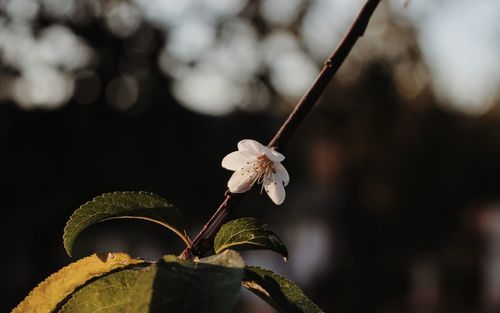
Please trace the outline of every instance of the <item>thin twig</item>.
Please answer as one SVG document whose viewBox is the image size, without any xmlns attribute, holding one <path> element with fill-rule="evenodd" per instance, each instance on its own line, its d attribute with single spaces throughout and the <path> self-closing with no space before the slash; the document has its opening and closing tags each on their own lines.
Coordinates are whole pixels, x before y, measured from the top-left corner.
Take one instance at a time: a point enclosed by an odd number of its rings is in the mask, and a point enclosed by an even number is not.
<svg viewBox="0 0 500 313">
<path fill-rule="evenodd" d="M 272 139 L 268 145 L 277 150 L 282 150 L 293 134 L 298 128 L 305 117 L 314 106 L 330 81 L 343 63 L 357 41 L 364 33 L 371 17 L 381 0 L 367 0 L 365 4 L 340 43 L 325 63 L 320 73 L 310 88 L 298 103 L 287 119 Z M 215 235 L 222 225 L 225 219 L 229 214 L 236 201 L 241 198 L 241 194 L 233 194 L 226 191 L 224 200 L 211 218 L 205 225 L 193 241 L 191 249 L 186 248 L 181 255 L 184 258 L 191 258 L 194 256 L 200 256 L 211 250 L 211 243 Z"/>
</svg>

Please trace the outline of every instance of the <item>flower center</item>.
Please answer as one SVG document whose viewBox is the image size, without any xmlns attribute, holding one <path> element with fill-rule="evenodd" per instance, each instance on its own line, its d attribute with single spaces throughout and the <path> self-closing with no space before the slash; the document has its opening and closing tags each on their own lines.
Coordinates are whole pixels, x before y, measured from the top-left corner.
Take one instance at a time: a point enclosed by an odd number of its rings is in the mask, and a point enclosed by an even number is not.
<svg viewBox="0 0 500 313">
<path fill-rule="evenodd" d="M 273 168 L 273 162 L 266 157 L 268 156 L 262 155 L 261 155 L 257 157 L 257 165 L 259 169 L 259 172 L 266 174 L 274 171 Z"/>
<path fill-rule="evenodd" d="M 253 161 L 248 161 L 246 167 L 241 167 L 242 173 L 240 174 L 247 176 L 247 182 L 250 186 L 256 183 L 261 184 L 264 189 L 264 185 L 267 185 L 272 182 L 272 175 L 275 171 L 273 162 L 264 154 L 259 156 Z"/>
<path fill-rule="evenodd" d="M 252 184 L 256 182 L 264 187 L 264 185 L 269 183 L 272 179 L 272 174 L 274 171 L 273 162 L 268 158 L 264 155 L 260 155 L 253 163 L 254 163 L 252 167 L 254 171 L 251 176 Z"/>
</svg>

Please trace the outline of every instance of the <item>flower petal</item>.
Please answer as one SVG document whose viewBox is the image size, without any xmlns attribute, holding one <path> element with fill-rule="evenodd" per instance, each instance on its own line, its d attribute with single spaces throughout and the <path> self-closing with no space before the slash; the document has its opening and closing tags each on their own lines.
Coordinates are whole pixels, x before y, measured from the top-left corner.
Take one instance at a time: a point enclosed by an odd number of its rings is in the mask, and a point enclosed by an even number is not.
<svg viewBox="0 0 500 313">
<path fill-rule="evenodd" d="M 283 182 L 284 186 L 287 186 L 290 180 L 289 174 L 288 173 L 284 166 L 280 163 L 278 162 L 274 162 L 273 165 L 275 172 L 274 176 L 276 177 L 274 179 L 277 181 Z"/>
<path fill-rule="evenodd" d="M 242 171 L 235 171 L 230 178 L 228 182 L 227 187 L 228 187 L 230 192 L 235 193 L 242 193 L 247 191 L 250 190 L 252 186 L 254 181 L 252 176 L 248 174 L 249 173 L 244 170 L 240 170 Z"/>
<path fill-rule="evenodd" d="M 273 202 L 277 205 L 278 205 L 282 204 L 286 196 L 285 189 L 282 182 L 277 182 L 270 180 L 265 183 L 264 188 L 264 189 Z"/>
<path fill-rule="evenodd" d="M 222 167 L 228 169 L 228 170 L 237 171 L 241 170 L 256 159 L 256 157 L 253 153 L 246 151 L 236 151 L 229 154 L 224 157 L 221 163 Z"/>
<path fill-rule="evenodd" d="M 278 152 L 273 149 L 267 147 L 263 147 L 265 148 L 265 154 L 268 159 L 274 162 L 280 162 L 284 160 L 285 158 L 282 154 Z"/>
<path fill-rule="evenodd" d="M 256 156 L 261 155 L 266 153 L 266 149 L 268 149 L 268 148 L 256 141 L 251 139 L 243 139 L 245 140 L 241 140 L 238 144 L 238 150 L 243 151 L 253 152 Z"/>
</svg>

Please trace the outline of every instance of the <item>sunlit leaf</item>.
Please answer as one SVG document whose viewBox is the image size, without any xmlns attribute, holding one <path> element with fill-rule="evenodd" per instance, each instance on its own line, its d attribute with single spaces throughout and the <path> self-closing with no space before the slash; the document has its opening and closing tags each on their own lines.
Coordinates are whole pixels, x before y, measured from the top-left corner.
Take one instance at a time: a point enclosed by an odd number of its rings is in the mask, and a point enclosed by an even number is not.
<svg viewBox="0 0 500 313">
<path fill-rule="evenodd" d="M 217 234 L 214 240 L 214 252 L 219 253 L 227 249 L 242 250 L 271 250 L 280 254 L 286 259 L 288 256 L 287 248 L 276 234 L 268 229 L 267 226 L 255 218 L 246 217 L 231 221 L 223 225 Z"/>
<path fill-rule="evenodd" d="M 237 254 L 228 253 L 218 260 L 203 259 L 198 262 L 181 260 L 174 256 L 166 256 L 158 263 L 145 268 L 135 269 L 128 269 L 112 273 L 97 280 L 85 286 L 76 292 L 61 309 L 61 313 L 92 313 L 97 312 L 116 313 L 120 312 L 149 313 L 164 312 L 187 313 L 219 313 L 230 312 L 239 293 L 241 281 L 244 273 L 244 265 Z M 232 266 L 217 265 L 212 263 L 232 264 Z"/>
<path fill-rule="evenodd" d="M 77 288 L 83 285 L 92 278 L 98 277 L 114 270 L 135 264 L 144 263 L 144 261 L 132 258 L 126 254 L 122 253 L 111 253 L 107 254 L 94 254 L 79 260 L 63 268 L 50 276 L 33 289 L 27 297 L 11 312 L 14 313 L 41 313 L 52 312 L 60 302 L 73 292 Z"/>
<path fill-rule="evenodd" d="M 153 265 L 140 269 L 129 269 L 112 273 L 101 278 L 85 286 L 74 293 L 58 312 L 79 312 L 83 313 L 92 312 L 138 312 L 149 312 L 149 306 L 152 299 L 153 291 L 153 285 L 157 272 L 157 267 Z"/>
<path fill-rule="evenodd" d="M 136 219 L 142 219 L 157 223 L 171 230 L 179 236 L 189 246 L 189 241 L 184 234 L 184 229 L 182 223 L 182 216 L 175 207 L 162 198 L 154 194 L 146 192 L 115 192 L 101 195 L 79 207 L 72 215 L 66 225 L 63 236 L 66 252 L 71 256 L 74 242 L 78 236 L 83 230 L 92 225 L 106 220 L 127 218 Z"/>
<path fill-rule="evenodd" d="M 319 313 L 323 312 L 320 308 L 309 299 L 296 284 L 285 278 L 269 270 L 247 265 L 245 272 L 245 277 L 242 283 L 242 285 L 260 297 L 274 307 L 278 312 L 295 313 Z"/>
</svg>

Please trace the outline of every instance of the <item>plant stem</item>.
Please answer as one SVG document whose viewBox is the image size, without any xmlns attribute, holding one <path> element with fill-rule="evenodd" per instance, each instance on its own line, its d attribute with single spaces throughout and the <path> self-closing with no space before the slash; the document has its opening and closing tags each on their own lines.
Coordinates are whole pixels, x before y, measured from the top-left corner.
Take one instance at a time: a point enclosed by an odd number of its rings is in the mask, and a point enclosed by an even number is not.
<svg viewBox="0 0 500 313">
<path fill-rule="evenodd" d="M 371 17 L 381 0 L 367 0 L 365 4 L 337 47 L 327 60 L 318 76 L 307 92 L 300 100 L 285 122 L 277 132 L 268 145 L 277 150 L 282 150 L 293 134 L 298 128 L 306 116 L 314 106 L 330 81 L 343 63 L 357 41 L 364 33 Z M 214 214 L 194 239 L 192 243 L 192 249 L 186 248 L 180 256 L 184 258 L 191 258 L 194 256 L 201 256 L 212 249 L 212 242 L 216 234 L 229 214 L 235 202 L 241 198 L 241 194 L 233 194 L 226 190 L 225 198 Z"/>
<path fill-rule="evenodd" d="M 368 25 L 369 20 L 381 0 L 368 0 L 365 4 L 347 32 L 345 34 L 341 42 L 326 61 L 320 73 L 310 88 L 298 103 L 287 119 L 268 145 L 278 150 L 283 149 L 284 145 L 288 142 L 290 138 L 297 129 L 307 114 L 313 107 L 326 88 L 327 85 L 343 63 L 357 41 L 364 33 Z"/>
</svg>

